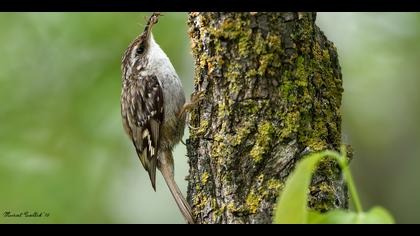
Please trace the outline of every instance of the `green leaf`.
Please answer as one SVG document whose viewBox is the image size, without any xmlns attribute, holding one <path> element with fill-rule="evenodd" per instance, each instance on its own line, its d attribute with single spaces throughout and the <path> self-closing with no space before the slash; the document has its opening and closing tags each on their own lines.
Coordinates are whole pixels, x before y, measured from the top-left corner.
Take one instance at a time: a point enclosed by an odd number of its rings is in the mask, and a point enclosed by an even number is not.
<svg viewBox="0 0 420 236">
<path fill-rule="evenodd" d="M 313 224 L 390 224 L 394 223 L 394 220 L 387 210 L 381 207 L 374 207 L 368 212 L 363 212 L 359 213 L 343 210 L 333 210 L 324 214 L 318 213 L 319 212 L 310 211 L 308 217 L 308 223 Z"/>
<path fill-rule="evenodd" d="M 381 207 L 375 207 L 367 212 L 363 212 L 350 171 L 347 166 L 345 156 L 340 156 L 337 152 L 325 151 L 305 158 L 297 164 L 295 169 L 288 179 L 285 187 L 278 200 L 273 222 L 277 224 L 287 223 L 292 224 L 304 223 L 319 224 L 393 224 L 394 220 L 387 210 Z M 307 204 L 308 200 L 308 187 L 310 183 L 313 172 L 317 164 L 322 158 L 328 156 L 334 157 L 339 163 L 347 180 L 349 188 L 355 204 L 357 212 L 340 209 L 336 209 L 323 214 L 312 210 L 308 210 Z M 345 150 L 341 152 L 345 153 Z"/>
<path fill-rule="evenodd" d="M 371 210 L 366 213 L 363 213 L 363 216 L 360 223 L 369 224 L 391 224 L 395 223 L 394 219 L 393 218 L 389 212 L 385 209 L 377 206 L 378 207 L 373 207 Z"/>
<path fill-rule="evenodd" d="M 274 224 L 298 224 L 307 223 L 308 217 L 308 211 L 307 207 L 308 197 L 308 187 L 310 183 L 311 177 L 316 165 L 322 158 L 322 156 L 318 154 L 315 154 L 305 158 L 297 164 L 295 170 L 288 179 L 286 183 L 285 187 L 278 200 L 275 214 L 274 219 Z"/>
<path fill-rule="evenodd" d="M 310 210 L 308 212 L 308 219 L 307 217 L 308 221 L 306 221 L 310 224 L 320 224 L 320 223 L 323 219 L 324 218 L 324 214 L 322 214 L 316 211 Z"/>
<path fill-rule="evenodd" d="M 308 223 L 313 224 L 354 224 L 357 220 L 357 213 L 344 210 L 340 210 L 336 209 L 338 210 L 333 210 L 323 214 L 316 212 L 311 212 L 308 218 Z"/>
</svg>

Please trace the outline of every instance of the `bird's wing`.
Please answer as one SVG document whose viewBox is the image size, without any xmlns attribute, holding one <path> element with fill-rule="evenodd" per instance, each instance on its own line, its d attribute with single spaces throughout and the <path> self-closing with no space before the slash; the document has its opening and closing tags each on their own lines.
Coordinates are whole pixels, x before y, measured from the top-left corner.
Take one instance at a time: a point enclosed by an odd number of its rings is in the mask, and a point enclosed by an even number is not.
<svg viewBox="0 0 420 236">
<path fill-rule="evenodd" d="M 163 93 L 160 85 L 156 76 L 140 76 L 139 78 L 130 80 L 130 84 L 126 89 L 122 102 L 126 107 L 122 107 L 123 112 L 125 109 L 125 114 L 123 114 L 124 125 L 132 140 L 143 167 L 148 171 L 153 188 L 155 189 L 157 161 L 157 157 L 159 145 L 159 137 L 160 127 L 164 118 Z"/>
</svg>

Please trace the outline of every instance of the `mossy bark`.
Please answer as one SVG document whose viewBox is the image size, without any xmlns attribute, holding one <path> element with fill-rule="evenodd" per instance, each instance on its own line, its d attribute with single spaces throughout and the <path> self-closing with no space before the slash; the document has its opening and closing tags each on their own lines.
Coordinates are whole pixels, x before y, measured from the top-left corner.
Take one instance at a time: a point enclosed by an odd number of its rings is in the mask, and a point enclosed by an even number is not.
<svg viewBox="0 0 420 236">
<path fill-rule="evenodd" d="M 270 223 L 278 194 L 295 164 L 302 156 L 311 152 L 328 149 L 339 150 L 341 142 L 341 121 L 340 108 L 343 89 L 341 72 L 335 47 L 315 24 L 316 13 L 190 13 L 188 22 L 193 54 L 195 61 L 195 91 L 205 91 L 204 97 L 191 113 L 191 125 L 198 129 L 191 129 L 187 147 L 190 167 L 188 194 L 188 199 L 192 207 L 194 216 L 199 223 Z M 309 206 L 320 211 L 347 207 L 347 192 L 338 167 L 332 160 L 325 160 L 320 165 L 313 179 L 310 194 Z"/>
</svg>

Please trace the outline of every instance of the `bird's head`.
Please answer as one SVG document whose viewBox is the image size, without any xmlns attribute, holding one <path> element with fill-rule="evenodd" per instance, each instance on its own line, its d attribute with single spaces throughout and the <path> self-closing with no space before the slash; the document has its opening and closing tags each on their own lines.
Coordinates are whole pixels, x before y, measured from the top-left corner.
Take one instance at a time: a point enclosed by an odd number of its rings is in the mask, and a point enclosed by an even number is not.
<svg viewBox="0 0 420 236">
<path fill-rule="evenodd" d="M 156 12 L 150 16 L 144 29 L 142 33 L 134 39 L 132 43 L 128 47 L 124 53 L 122 61 L 122 69 L 125 70 L 130 69 L 130 74 L 133 67 L 137 68 L 141 69 L 141 67 L 145 67 L 147 63 L 147 56 L 151 47 L 153 39 L 152 32 L 152 28 L 158 21 L 158 19 L 161 14 Z"/>
</svg>

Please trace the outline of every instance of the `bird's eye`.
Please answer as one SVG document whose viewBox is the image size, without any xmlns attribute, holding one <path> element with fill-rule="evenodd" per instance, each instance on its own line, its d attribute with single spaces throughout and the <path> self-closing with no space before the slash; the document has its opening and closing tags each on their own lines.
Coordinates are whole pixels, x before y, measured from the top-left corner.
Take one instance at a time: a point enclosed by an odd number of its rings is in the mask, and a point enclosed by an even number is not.
<svg viewBox="0 0 420 236">
<path fill-rule="evenodd" d="M 136 49 L 136 53 L 138 54 L 142 54 L 143 53 L 145 48 L 144 49 L 144 45 L 138 45 L 140 46 Z"/>
</svg>

